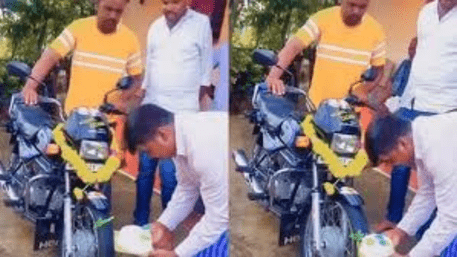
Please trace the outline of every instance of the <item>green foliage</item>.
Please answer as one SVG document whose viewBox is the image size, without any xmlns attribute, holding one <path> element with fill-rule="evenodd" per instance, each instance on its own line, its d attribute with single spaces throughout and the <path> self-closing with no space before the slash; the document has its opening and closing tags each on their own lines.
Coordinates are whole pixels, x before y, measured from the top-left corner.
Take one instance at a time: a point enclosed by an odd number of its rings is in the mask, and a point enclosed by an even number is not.
<svg viewBox="0 0 457 257">
<path fill-rule="evenodd" d="M 333 1 L 311 0 L 256 0 L 242 9 L 237 6 L 234 7 L 234 14 L 232 17 L 232 31 L 231 72 L 232 92 L 245 92 L 256 83 L 262 80 L 265 73 L 264 68 L 253 63 L 252 58 L 252 51 L 257 48 L 263 48 L 275 50 L 281 49 L 287 40 L 289 36 L 304 24 L 310 15 L 324 8 L 334 5 Z M 245 82 L 240 84 L 234 84 L 241 72 L 246 72 L 250 74 Z"/>
<path fill-rule="evenodd" d="M 8 61 L 15 60 L 19 60 L 31 65 L 37 60 L 46 46 L 60 34 L 66 26 L 70 24 L 73 20 L 95 14 L 95 7 L 92 0 L 18 0 L 11 9 L 12 13 L 3 15 L 0 19 L 0 36 L 6 43 L 6 53 L 0 61 L 0 84 L 7 85 L 8 89 L 17 88 L 21 86 L 17 81 L 9 79 L 6 73 L 5 65 Z"/>
</svg>

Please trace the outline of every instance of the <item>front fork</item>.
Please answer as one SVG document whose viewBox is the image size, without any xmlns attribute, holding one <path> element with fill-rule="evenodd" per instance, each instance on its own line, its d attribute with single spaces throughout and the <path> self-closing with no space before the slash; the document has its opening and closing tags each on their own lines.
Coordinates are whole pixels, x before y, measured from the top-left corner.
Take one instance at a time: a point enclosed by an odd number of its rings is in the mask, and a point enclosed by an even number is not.
<svg viewBox="0 0 457 257">
<path fill-rule="evenodd" d="M 65 243 L 64 256 L 62 257 L 71 257 L 73 256 L 72 241 L 72 199 L 71 194 L 70 179 L 70 175 L 68 170 L 65 170 L 65 187 L 64 210 L 64 237 Z"/>
<path fill-rule="evenodd" d="M 317 166 L 316 161 L 317 163 L 317 158 L 315 158 L 313 162 L 312 170 L 313 178 L 313 186 L 311 195 L 312 197 L 312 206 L 313 230 L 313 239 L 315 248 L 315 252 L 320 256 L 322 244 L 321 239 L 320 223 L 321 225 L 320 218 L 320 187 L 319 183 Z"/>
</svg>

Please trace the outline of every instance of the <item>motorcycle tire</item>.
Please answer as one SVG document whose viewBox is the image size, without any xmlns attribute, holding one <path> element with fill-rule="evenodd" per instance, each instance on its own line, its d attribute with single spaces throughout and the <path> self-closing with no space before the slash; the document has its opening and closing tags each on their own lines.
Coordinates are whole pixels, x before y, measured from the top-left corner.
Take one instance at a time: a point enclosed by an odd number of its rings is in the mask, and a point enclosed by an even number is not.
<svg viewBox="0 0 457 257">
<path fill-rule="evenodd" d="M 73 225 L 72 223 L 74 253 L 71 257 L 115 257 L 114 242 L 114 230 L 112 221 L 110 221 L 104 225 L 96 228 L 93 224 L 99 220 L 108 220 L 110 217 L 109 213 L 101 212 L 89 204 L 85 204 L 82 206 L 76 206 L 76 207 L 72 214 L 73 218 Z M 60 257 L 67 257 L 64 252 L 65 246 L 65 235 L 63 234 L 60 246 Z M 88 221 L 87 226 L 75 228 L 77 223 L 81 224 Z M 95 245 L 96 249 L 87 249 L 87 242 L 91 242 L 93 248 Z M 78 249 L 83 249 L 82 251 L 78 251 Z M 88 219 L 84 220 L 86 216 Z M 91 231 L 88 229 L 92 227 Z"/>
<path fill-rule="evenodd" d="M 333 247 L 337 244 L 334 239 L 337 238 L 344 238 L 346 243 L 344 253 L 342 257 L 358 257 L 357 241 L 354 237 L 354 235 L 365 235 L 369 233 L 369 228 L 367 219 L 364 211 L 361 206 L 351 206 L 345 200 L 334 200 L 328 199 L 321 204 L 321 213 L 320 211 L 321 221 L 321 240 L 326 240 L 329 248 Z M 313 252 L 313 238 L 312 234 L 313 226 L 313 219 L 310 211 L 305 225 L 301 227 L 300 248 L 299 257 L 325 257 L 330 256 L 334 257 L 335 253 L 327 249 L 322 251 L 322 255 L 319 255 Z M 325 212 L 329 211 L 330 207 L 335 207 L 341 210 L 342 212 L 341 222 L 339 228 L 340 230 L 342 222 L 347 222 L 347 223 L 349 229 L 345 237 L 335 228 L 337 224 L 324 226 L 323 221 L 325 217 Z M 325 231 L 322 230 L 325 226 Z"/>
</svg>

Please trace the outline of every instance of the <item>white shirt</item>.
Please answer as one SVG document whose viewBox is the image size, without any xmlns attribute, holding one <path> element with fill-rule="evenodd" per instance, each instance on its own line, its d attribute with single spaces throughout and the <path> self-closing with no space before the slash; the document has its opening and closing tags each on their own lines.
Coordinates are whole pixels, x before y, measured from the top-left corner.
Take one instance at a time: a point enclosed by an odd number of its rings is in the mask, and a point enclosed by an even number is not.
<svg viewBox="0 0 457 257">
<path fill-rule="evenodd" d="M 207 16 L 188 9 L 183 16 L 171 30 L 167 24 L 165 17 L 163 15 L 151 25 L 148 34 L 146 69 L 145 77 L 142 87 L 147 90 L 143 103 L 151 103 L 156 104 L 174 113 L 178 111 L 199 111 L 199 103 L 198 99 L 200 86 L 209 86 L 212 66 L 212 35 L 209 18 Z"/>
<path fill-rule="evenodd" d="M 417 118 L 412 124 L 412 128 L 419 187 L 411 205 L 406 214 L 399 224 L 398 227 L 410 235 L 414 235 L 418 230 L 429 218 L 436 206 L 437 209 L 437 216 L 418 244 L 412 250 L 409 255 L 412 257 L 428 257 L 439 255 L 449 244 L 455 237 L 457 233 L 457 142 L 457 112 L 456 112 L 425 117 L 423 116 Z"/>
<path fill-rule="evenodd" d="M 413 90 L 413 94 L 415 98 L 414 109 L 421 111 L 442 113 L 457 107 L 457 7 L 455 7 L 439 20 L 437 3 L 440 1 L 435 1 L 426 5 L 419 14 L 417 26 L 418 41 L 416 53 L 412 66 L 410 79 L 414 85 Z"/>
<path fill-rule="evenodd" d="M 201 112 L 199 113 L 183 113 L 175 116 L 175 124 L 177 151 L 175 162 L 177 166 L 177 176 L 178 184 L 167 207 L 158 220 L 168 228 L 172 230 L 190 214 L 200 193 L 205 207 L 205 214 L 190 232 L 188 236 L 175 250 L 179 257 L 193 256 L 216 242 L 219 238 L 229 228 L 228 193 L 228 116 L 227 112 Z"/>
</svg>

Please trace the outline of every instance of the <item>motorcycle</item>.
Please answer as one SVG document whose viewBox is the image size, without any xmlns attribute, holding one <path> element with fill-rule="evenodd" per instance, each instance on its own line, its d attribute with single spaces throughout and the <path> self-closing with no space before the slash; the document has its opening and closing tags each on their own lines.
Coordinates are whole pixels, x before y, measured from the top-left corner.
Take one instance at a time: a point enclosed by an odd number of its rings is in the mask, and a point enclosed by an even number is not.
<svg viewBox="0 0 457 257">
<path fill-rule="evenodd" d="M 369 69 L 362 76 L 361 80 L 352 85 L 348 97 L 341 99 L 329 99 L 322 102 L 316 109 L 304 91 L 289 85 L 294 85 L 294 75 L 283 69 L 289 76 L 285 97 L 271 95 L 265 82 L 256 84 L 252 98 L 253 110 L 245 115 L 254 125 L 255 144 L 249 157 L 243 149 L 234 151 L 232 156 L 236 165 L 236 171 L 242 173 L 249 189 L 248 198 L 259 203 L 280 218 L 279 246 L 297 242 L 301 245 L 299 256 L 314 257 L 357 256 L 357 241 L 352 239 L 358 234 L 367 234 L 369 229 L 365 212 L 363 199 L 355 189 L 350 187 L 352 178 L 358 176 L 369 160 L 361 147 L 361 131 L 355 107 L 363 104 L 352 93 L 353 86 L 366 81 L 373 81 L 376 76 L 375 70 Z M 273 51 L 256 49 L 253 56 L 255 62 L 264 66 L 277 66 L 277 57 Z M 304 96 L 305 111 L 297 111 L 299 103 L 296 96 Z"/>
<path fill-rule="evenodd" d="M 112 128 L 114 124 L 108 121 L 107 114 L 124 114 L 107 101 L 109 95 L 116 91 L 128 89 L 133 82 L 132 77 L 125 77 L 118 82 L 116 87 L 105 95 L 104 104 L 98 109 L 77 108 L 65 119 L 60 102 L 53 98 L 39 96 L 38 104 L 33 106 L 26 105 L 20 93 L 12 94 L 9 106 L 9 119 L 6 125 L 6 132 L 10 134 L 10 144 L 12 148 L 8 164 L 4 167 L 0 161 L 0 184 L 6 196 L 4 203 L 35 224 L 35 236 L 34 251 L 59 245 L 60 250 L 59 257 L 102 257 L 115 256 L 114 250 L 113 229 L 110 204 L 110 178 L 120 165 L 120 161 L 110 153 L 113 140 Z M 23 81 L 28 78 L 32 79 L 30 66 L 19 62 L 12 62 L 7 65 L 8 75 L 18 77 Z"/>
</svg>

